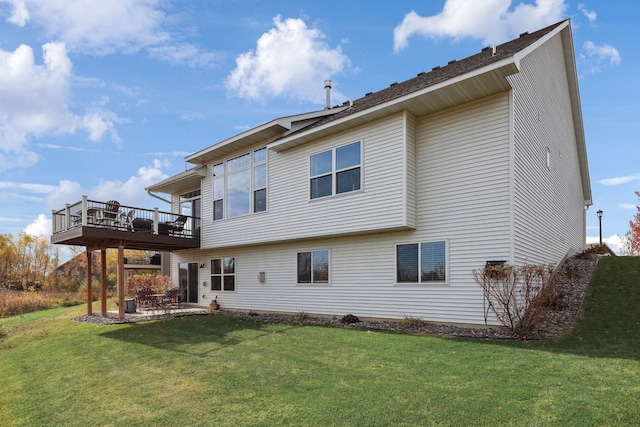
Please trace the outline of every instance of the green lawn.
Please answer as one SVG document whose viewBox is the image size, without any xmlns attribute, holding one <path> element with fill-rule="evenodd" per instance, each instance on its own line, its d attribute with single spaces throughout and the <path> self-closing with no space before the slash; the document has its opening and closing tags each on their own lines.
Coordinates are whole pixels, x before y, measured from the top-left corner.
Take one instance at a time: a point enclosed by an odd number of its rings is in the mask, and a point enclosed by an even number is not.
<svg viewBox="0 0 640 427">
<path fill-rule="evenodd" d="M 429 425 L 577 425 L 640 425 L 640 258 L 602 258 L 576 328 L 570 336 L 545 342 L 524 342 L 453 339 L 308 326 L 274 325 L 217 316 L 198 316 L 136 324 L 111 326 L 73 323 L 70 318 L 84 313 L 84 306 L 51 310 L 0 320 L 0 418 L 1 426 L 146 425 L 162 426 L 261 425 L 349 426 Z"/>
</svg>

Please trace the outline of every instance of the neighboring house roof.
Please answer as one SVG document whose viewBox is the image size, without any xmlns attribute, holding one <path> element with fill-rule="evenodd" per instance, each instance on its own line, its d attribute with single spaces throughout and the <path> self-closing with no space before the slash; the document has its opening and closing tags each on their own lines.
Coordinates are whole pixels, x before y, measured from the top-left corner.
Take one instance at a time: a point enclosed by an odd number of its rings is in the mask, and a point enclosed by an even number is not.
<svg viewBox="0 0 640 427">
<path fill-rule="evenodd" d="M 370 92 L 363 97 L 330 109 L 280 118 L 240 134 L 186 157 L 185 161 L 200 165 L 260 141 L 268 143 L 269 150 L 282 151 L 355 126 L 401 111 L 408 111 L 417 116 L 423 115 L 511 89 L 507 77 L 518 72 L 521 59 L 550 38 L 561 32 L 565 55 L 565 63 L 570 94 L 585 204 L 591 206 L 591 190 L 574 54 L 569 19 L 531 33 L 523 33 L 516 39 L 494 47 L 485 47 L 481 52 L 463 59 L 450 61 L 447 65 L 434 67 L 430 72 L 420 72 L 416 77 L 400 83 L 392 83 L 389 87 L 374 93 Z M 167 192 L 169 188 L 167 180 L 146 189 L 152 191 Z"/>
</svg>

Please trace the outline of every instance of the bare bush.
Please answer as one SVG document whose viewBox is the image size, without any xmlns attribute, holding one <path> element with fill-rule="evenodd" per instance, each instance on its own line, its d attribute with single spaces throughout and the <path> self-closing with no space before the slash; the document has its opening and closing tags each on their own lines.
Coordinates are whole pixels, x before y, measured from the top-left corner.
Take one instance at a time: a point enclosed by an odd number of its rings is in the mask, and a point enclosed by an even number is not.
<svg viewBox="0 0 640 427">
<path fill-rule="evenodd" d="M 544 318 L 551 308 L 561 303 L 560 298 L 552 280 L 551 280 L 554 269 L 552 265 L 536 265 L 508 266 L 490 266 L 474 271 L 474 279 L 482 288 L 490 307 L 502 325 L 510 329 L 514 336 L 522 338 L 530 337 L 536 330 L 538 325 Z"/>
</svg>

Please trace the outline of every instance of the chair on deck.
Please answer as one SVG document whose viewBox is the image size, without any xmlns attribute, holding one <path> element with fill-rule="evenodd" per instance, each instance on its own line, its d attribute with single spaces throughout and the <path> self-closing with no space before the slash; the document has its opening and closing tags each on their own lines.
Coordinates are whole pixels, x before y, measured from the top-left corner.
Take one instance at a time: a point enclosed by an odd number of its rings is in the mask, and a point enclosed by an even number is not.
<svg viewBox="0 0 640 427">
<path fill-rule="evenodd" d="M 113 226 L 117 221 L 120 208 L 120 202 L 113 200 L 109 200 L 106 204 L 105 208 L 97 211 L 97 217 L 98 222 L 107 225 Z"/>
<path fill-rule="evenodd" d="M 183 233 L 185 224 L 187 220 L 187 216 L 181 215 L 175 220 L 167 223 L 169 233 L 173 235 L 181 234 Z"/>
<path fill-rule="evenodd" d="M 136 210 L 132 209 L 126 213 L 125 212 L 121 212 L 118 219 L 117 224 L 120 228 L 124 228 L 129 231 L 134 232 L 134 226 L 133 222 L 135 214 L 135 211 Z"/>
</svg>

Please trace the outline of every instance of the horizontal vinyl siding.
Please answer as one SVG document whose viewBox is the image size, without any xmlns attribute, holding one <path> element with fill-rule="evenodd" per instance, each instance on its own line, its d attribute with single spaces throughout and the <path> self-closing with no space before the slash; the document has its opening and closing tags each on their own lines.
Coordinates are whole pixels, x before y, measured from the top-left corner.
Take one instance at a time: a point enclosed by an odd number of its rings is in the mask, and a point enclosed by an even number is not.
<svg viewBox="0 0 640 427">
<path fill-rule="evenodd" d="M 558 35 L 521 60 L 521 72 L 509 78 L 513 86 L 514 122 L 514 205 L 515 263 L 558 263 L 569 250 L 580 251 L 584 249 L 585 229 L 581 181 L 561 39 Z M 551 155 L 551 167 L 547 169 L 546 158 L 547 147 Z"/>
<path fill-rule="evenodd" d="M 476 102 L 426 117 L 397 116 L 380 122 L 368 132 L 358 131 L 329 142 L 333 144 L 349 143 L 361 134 L 367 150 L 364 157 L 365 191 L 355 197 L 366 197 L 370 191 L 379 198 L 362 209 L 346 202 L 349 217 L 358 216 L 368 224 L 386 221 L 369 212 L 374 207 L 395 218 L 402 202 L 408 206 L 406 212 L 414 211 L 417 228 L 347 236 L 326 237 L 297 241 L 179 252 L 174 259 L 174 264 L 187 261 L 204 263 L 207 268 L 200 270 L 200 283 L 205 282 L 203 306 L 216 296 L 223 307 L 235 309 L 309 313 L 342 316 L 349 313 L 362 317 L 402 319 L 408 315 L 430 321 L 484 324 L 486 307 L 482 291 L 473 279 L 473 270 L 484 266 L 486 260 L 509 259 L 509 118 L 508 105 L 509 95 L 505 93 L 481 102 Z M 305 220 L 306 209 L 286 211 L 292 200 L 307 194 L 308 186 L 293 181 L 287 194 L 279 190 L 286 181 L 280 163 L 290 165 L 289 175 L 306 177 L 308 156 L 326 144 L 287 151 L 270 157 L 270 188 L 269 215 L 279 218 L 287 217 L 288 235 L 300 235 L 309 227 Z M 396 284 L 396 244 L 446 240 L 448 247 L 447 284 Z M 296 280 L 296 255 L 299 251 L 330 250 L 330 283 L 326 285 L 297 285 Z M 237 288 L 235 292 L 210 292 L 209 259 L 224 256 L 236 256 Z M 327 225 L 315 224 L 336 231 L 341 225 L 327 220 Z M 257 274 L 263 270 L 266 275 L 266 283 L 259 283 Z M 320 206 L 336 204 L 341 198 L 324 201 Z M 403 120 L 407 131 L 405 138 L 400 136 Z M 401 148 L 404 138 L 409 142 L 406 150 Z M 394 201 L 386 212 L 389 197 Z M 489 323 L 495 324 L 495 319 L 489 314 Z M 405 188 L 400 184 L 405 180 L 409 183 Z M 315 201 L 305 203 L 314 207 Z"/>
<path fill-rule="evenodd" d="M 395 248 L 397 243 L 411 238 L 404 233 L 388 232 L 384 233 L 316 240 L 312 243 L 297 244 L 293 242 L 249 247 L 241 247 L 193 252 L 182 251 L 174 256 L 174 286 L 177 286 L 177 266 L 179 262 L 196 262 L 205 264 L 205 269 L 199 269 L 200 299 L 199 304 L 205 306 L 215 297 L 224 309 L 233 309 L 294 313 L 302 311 L 313 314 L 340 316 L 351 314 L 361 317 L 398 319 L 410 316 L 431 321 L 480 324 L 484 323 L 482 293 L 479 287 L 452 287 L 445 285 L 395 285 Z M 296 283 L 296 254 L 300 251 L 328 249 L 330 253 L 330 283 L 314 285 Z M 210 291 L 210 258 L 231 256 L 236 258 L 236 292 Z M 261 284 L 257 279 L 260 271 L 265 272 L 266 282 Z"/>
<path fill-rule="evenodd" d="M 312 238 L 325 236 L 367 232 L 410 227 L 411 223 L 407 218 L 405 128 L 404 114 L 400 113 L 395 115 L 332 137 L 281 152 L 269 152 L 268 167 L 268 191 L 267 212 L 219 221 L 212 221 L 212 179 L 209 175 L 203 182 L 203 223 L 202 248 L 210 248 Z M 360 140 L 362 144 L 361 170 L 362 178 L 361 190 L 313 200 L 309 200 L 309 157 L 314 154 L 351 143 Z"/>
</svg>

